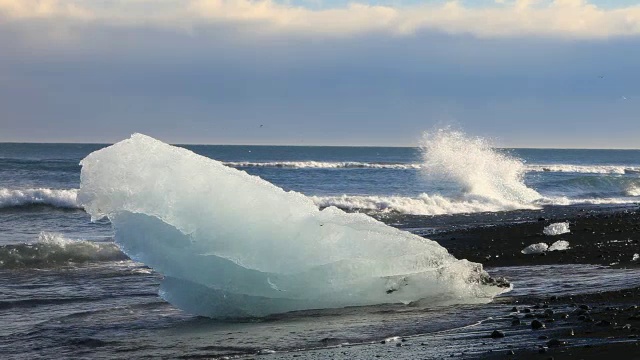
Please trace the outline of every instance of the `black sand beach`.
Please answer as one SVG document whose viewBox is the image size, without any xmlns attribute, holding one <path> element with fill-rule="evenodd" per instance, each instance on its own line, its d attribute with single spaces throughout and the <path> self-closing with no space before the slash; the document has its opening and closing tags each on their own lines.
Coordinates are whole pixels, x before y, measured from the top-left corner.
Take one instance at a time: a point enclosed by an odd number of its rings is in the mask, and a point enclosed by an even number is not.
<svg viewBox="0 0 640 360">
<path fill-rule="evenodd" d="M 640 253 L 640 212 L 637 207 L 587 208 L 568 207 L 550 209 L 528 213 L 522 222 L 445 232 L 430 235 L 429 238 L 437 241 L 457 257 L 481 263 L 488 268 L 511 266 L 564 264 L 588 264 L 624 268 L 639 267 L 640 261 L 634 260 L 634 254 Z M 636 359 L 640 357 L 637 339 L 640 333 L 640 287 L 611 292 L 601 292 L 596 289 L 591 293 L 560 297 L 518 298 L 502 297 L 494 300 L 505 305 L 505 311 L 511 311 L 512 325 L 495 327 L 507 338 L 511 331 L 525 329 L 530 330 L 528 346 L 486 355 L 477 354 L 471 357 L 534 359 L 602 359 L 605 355 L 623 359 Z M 556 251 L 533 255 L 522 254 L 521 250 L 531 244 L 543 242 L 550 244 L 558 239 L 570 242 L 570 250 Z M 542 229 L 550 223 L 569 221 L 571 233 L 554 236 L 543 235 Z M 545 327 L 534 331 L 532 324 L 536 320 Z"/>
</svg>

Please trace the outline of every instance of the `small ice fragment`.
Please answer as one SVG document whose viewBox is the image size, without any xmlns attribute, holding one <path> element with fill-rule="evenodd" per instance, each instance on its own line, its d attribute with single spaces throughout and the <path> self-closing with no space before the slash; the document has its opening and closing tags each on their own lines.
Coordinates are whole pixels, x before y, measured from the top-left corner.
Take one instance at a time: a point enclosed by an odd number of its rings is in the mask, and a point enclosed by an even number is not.
<svg viewBox="0 0 640 360">
<path fill-rule="evenodd" d="M 636 253 L 633 256 L 632 261 L 638 261 L 640 258 L 640 254 Z"/>
<path fill-rule="evenodd" d="M 536 243 L 538 244 L 533 244 L 528 246 L 521 251 L 521 253 L 526 254 L 539 254 L 543 253 L 547 251 L 549 247 L 546 243 Z"/>
<path fill-rule="evenodd" d="M 568 233 L 570 232 L 569 226 L 569 222 L 563 222 L 561 223 L 555 223 L 551 224 L 544 228 L 543 232 L 545 235 L 552 236 Z"/>
<path fill-rule="evenodd" d="M 276 351 L 269 349 L 263 349 L 259 351 L 258 354 L 261 355 L 273 354 L 277 352 Z"/>
<path fill-rule="evenodd" d="M 568 241 L 561 240 L 554 242 L 548 249 L 548 251 L 563 251 L 569 249 L 569 245 L 570 245 Z"/>
</svg>

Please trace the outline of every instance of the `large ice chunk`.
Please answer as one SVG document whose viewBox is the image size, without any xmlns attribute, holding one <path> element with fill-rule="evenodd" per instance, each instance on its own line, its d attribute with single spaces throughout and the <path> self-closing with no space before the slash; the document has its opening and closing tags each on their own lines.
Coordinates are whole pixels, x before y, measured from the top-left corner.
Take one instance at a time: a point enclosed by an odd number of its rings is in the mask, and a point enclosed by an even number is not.
<svg viewBox="0 0 640 360">
<path fill-rule="evenodd" d="M 435 302 L 462 303 L 486 301 L 506 289 L 493 283 L 479 264 L 456 259 L 435 242 L 385 225 L 363 214 L 348 214 L 332 206 L 320 211 L 313 201 L 299 193 L 285 191 L 261 179 L 181 148 L 168 145 L 147 136 L 135 134 L 131 138 L 92 153 L 82 161 L 81 187 L 77 198 L 92 218 L 109 217 L 115 230 L 115 241 L 127 255 L 148 265 L 165 276 L 160 291 L 163 298 L 188 312 L 215 317 L 256 316 L 293 310 L 414 301 L 427 298 Z"/>
</svg>

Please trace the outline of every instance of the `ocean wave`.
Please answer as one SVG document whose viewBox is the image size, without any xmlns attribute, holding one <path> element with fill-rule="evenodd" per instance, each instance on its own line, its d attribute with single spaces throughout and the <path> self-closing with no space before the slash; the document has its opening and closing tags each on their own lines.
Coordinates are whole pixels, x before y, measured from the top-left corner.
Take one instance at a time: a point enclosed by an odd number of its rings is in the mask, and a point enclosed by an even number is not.
<svg viewBox="0 0 640 360">
<path fill-rule="evenodd" d="M 613 165 L 583 165 L 561 164 L 537 165 L 526 165 L 526 172 L 563 172 L 574 173 L 597 174 L 633 174 L 640 173 L 640 167 L 635 166 Z"/>
<path fill-rule="evenodd" d="M 32 244 L 13 244 L 0 246 L 0 269 L 31 268 L 44 268 L 67 265 L 71 263 L 101 262 L 110 261 L 118 261 L 127 260 L 128 258 L 114 243 L 108 242 L 95 242 L 80 240 L 71 240 L 59 234 L 43 232 L 40 234 L 37 242 Z"/>
<path fill-rule="evenodd" d="M 367 211 L 387 213 L 397 213 L 413 215 L 438 215 L 468 213 L 489 212 L 505 211 L 521 209 L 535 209 L 539 207 L 534 204 L 529 205 L 510 202 L 486 201 L 483 199 L 464 199 L 460 200 L 450 199 L 440 195 L 431 195 L 424 193 L 416 197 L 386 196 L 363 196 L 353 195 L 331 196 L 322 197 L 316 196 L 311 197 L 315 204 L 322 208 L 327 207 L 334 206 L 344 210 L 353 211 Z"/>
<path fill-rule="evenodd" d="M 17 207 L 21 207 L 39 205 L 70 209 L 77 209 L 81 208 L 77 201 L 77 189 L 50 189 L 46 188 L 28 189 L 14 189 L 0 188 L 0 208 Z"/>
<path fill-rule="evenodd" d="M 640 196 L 640 185 L 637 185 L 633 184 L 635 185 L 630 185 L 626 190 L 626 194 L 627 196 L 638 197 Z"/>
<path fill-rule="evenodd" d="M 572 199 L 565 197 L 543 197 L 528 204 L 522 204 L 507 202 L 488 201 L 484 199 L 452 199 L 439 195 L 420 194 L 416 197 L 388 196 L 366 196 L 352 195 L 330 196 L 312 196 L 311 198 L 317 206 L 322 208 L 334 206 L 344 210 L 384 213 L 395 213 L 411 215 L 438 215 L 489 212 L 535 209 L 539 209 L 545 206 L 592 205 L 603 205 L 607 204 L 618 205 L 632 204 L 637 203 L 639 199 L 621 198 L 586 198 Z"/>
<path fill-rule="evenodd" d="M 224 162 L 225 165 L 237 168 L 250 168 L 254 167 L 261 168 L 309 169 L 383 169 L 406 170 L 420 170 L 429 166 L 419 163 L 396 163 L 374 162 L 361 162 L 353 161 L 335 162 L 313 161 L 270 161 L 258 162 L 240 161 L 238 162 Z M 562 164 L 529 164 L 524 167 L 524 172 L 555 172 L 574 173 L 597 174 L 640 174 L 640 166 L 610 165 L 584 165 Z"/>
<path fill-rule="evenodd" d="M 241 168 L 251 167 L 270 168 L 310 169 L 394 169 L 398 170 L 409 169 L 420 169 L 422 165 L 418 164 L 397 163 L 355 162 L 351 161 L 347 162 L 333 162 L 311 161 L 277 161 L 275 162 L 223 162 L 227 166 Z"/>
</svg>

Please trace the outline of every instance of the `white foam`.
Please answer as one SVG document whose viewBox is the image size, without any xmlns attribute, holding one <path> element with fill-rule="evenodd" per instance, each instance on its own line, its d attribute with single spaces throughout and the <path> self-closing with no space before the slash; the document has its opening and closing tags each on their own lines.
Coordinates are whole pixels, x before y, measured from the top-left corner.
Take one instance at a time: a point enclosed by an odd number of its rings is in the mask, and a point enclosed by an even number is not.
<svg viewBox="0 0 640 360">
<path fill-rule="evenodd" d="M 565 172 L 574 173 L 597 174 L 619 174 L 640 173 L 640 167 L 635 166 L 613 165 L 584 165 L 562 164 L 530 164 L 526 166 L 526 172 Z"/>
<path fill-rule="evenodd" d="M 417 169 L 421 168 L 421 164 L 388 163 L 349 162 L 332 162 L 310 161 L 278 161 L 274 162 L 224 162 L 224 164 L 228 166 L 241 168 L 246 167 L 284 168 L 297 169 L 394 169 L 398 170 L 409 169 Z"/>
<path fill-rule="evenodd" d="M 636 253 L 635 253 L 632 258 L 632 261 L 636 261 L 640 260 L 640 254 Z"/>
<path fill-rule="evenodd" d="M 95 242 L 83 240 L 70 239 L 61 234 L 45 232 L 40 232 L 36 243 L 24 244 L 12 244 L 0 246 L 0 268 L 15 268 L 28 267 L 35 268 L 67 265 L 71 263 L 80 263 L 96 261 L 117 261 L 126 260 L 127 258 L 118 248 L 113 242 Z"/>
<path fill-rule="evenodd" d="M 334 207 L 321 210 L 308 198 L 296 192 L 287 192 L 261 179 L 184 149 L 168 145 L 146 136 L 137 134 L 129 139 L 90 154 L 82 162 L 80 201 L 93 219 L 108 216 L 115 228 L 115 240 L 132 259 L 141 261 L 164 275 L 160 293 L 166 300 L 191 313 L 209 316 L 261 315 L 293 310 L 413 301 L 426 298 L 434 303 L 463 303 L 484 302 L 506 289 L 488 284 L 488 276 L 480 264 L 456 259 L 435 242 L 385 225 L 363 214 L 348 214 Z"/>
<path fill-rule="evenodd" d="M 330 196 L 312 196 L 311 198 L 315 204 L 321 207 L 335 206 L 339 208 L 354 211 L 362 210 L 386 213 L 395 212 L 404 214 L 419 215 L 435 215 L 469 213 L 504 211 L 520 209 L 535 209 L 538 207 L 533 204 L 528 205 L 524 204 L 505 203 L 488 201 L 481 199 L 458 200 L 450 199 L 440 195 L 431 195 L 424 193 L 414 198 L 410 197 L 392 196 L 364 196 L 352 195 Z"/>
<path fill-rule="evenodd" d="M 541 254 L 547 251 L 549 247 L 546 243 L 536 243 L 538 244 L 533 244 L 528 246 L 521 251 L 521 253 L 526 254 Z"/>
<path fill-rule="evenodd" d="M 570 231 L 569 226 L 569 222 L 562 222 L 560 223 L 554 223 L 547 226 L 543 229 L 543 233 L 546 235 L 550 236 L 554 236 L 563 234 L 571 232 Z"/>
<path fill-rule="evenodd" d="M 47 205 L 62 208 L 79 208 L 77 201 L 77 189 L 62 190 L 42 188 L 32 189 L 14 189 L 0 188 L 0 208 L 15 207 L 34 205 Z"/>
<path fill-rule="evenodd" d="M 550 246 L 549 245 L 548 251 L 564 251 L 569 249 L 570 248 L 570 244 L 568 241 L 560 240 L 555 242 Z"/>
<path fill-rule="evenodd" d="M 441 129 L 431 133 L 425 133 L 422 143 L 423 156 L 424 160 L 423 171 L 428 177 L 439 181 L 443 180 L 455 182 L 460 188 L 459 198 L 466 201 L 472 200 L 482 202 L 507 209 L 524 208 L 531 208 L 534 201 L 541 198 L 540 194 L 525 185 L 523 181 L 525 170 L 524 163 L 520 160 L 498 151 L 492 147 L 491 143 L 485 139 L 468 137 L 464 133 L 447 129 Z"/>
<path fill-rule="evenodd" d="M 626 195 L 634 197 L 636 197 L 640 196 L 640 186 L 636 185 L 630 185 L 626 190 Z"/>
</svg>

